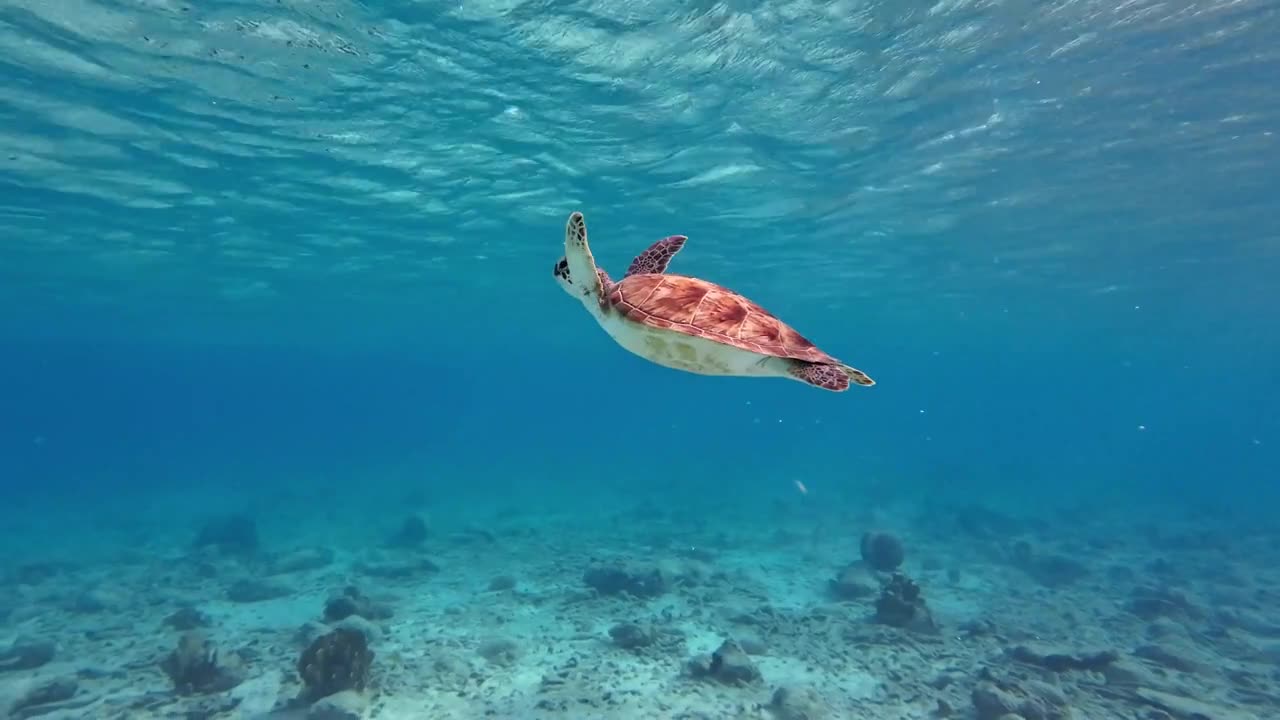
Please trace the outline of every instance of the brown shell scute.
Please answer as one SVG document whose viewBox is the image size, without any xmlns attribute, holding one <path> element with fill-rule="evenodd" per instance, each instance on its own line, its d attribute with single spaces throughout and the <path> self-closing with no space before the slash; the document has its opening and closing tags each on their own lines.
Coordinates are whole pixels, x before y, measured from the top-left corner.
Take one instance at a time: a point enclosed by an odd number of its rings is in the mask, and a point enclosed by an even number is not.
<svg viewBox="0 0 1280 720">
<path fill-rule="evenodd" d="M 696 278 L 668 274 L 664 275 L 636 275 L 625 278 L 611 287 L 608 302 L 628 319 L 648 326 L 708 339 L 765 355 L 791 358 L 813 362 L 835 362 L 832 358 L 788 325 L 752 301 L 732 291 L 710 282 Z"/>
</svg>

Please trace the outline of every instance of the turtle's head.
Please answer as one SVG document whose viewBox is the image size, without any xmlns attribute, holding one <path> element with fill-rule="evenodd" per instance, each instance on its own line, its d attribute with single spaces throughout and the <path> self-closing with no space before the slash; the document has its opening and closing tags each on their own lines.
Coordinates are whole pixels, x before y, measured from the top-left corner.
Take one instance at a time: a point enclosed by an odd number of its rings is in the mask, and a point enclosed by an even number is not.
<svg viewBox="0 0 1280 720">
<path fill-rule="evenodd" d="M 594 283 L 583 282 L 578 275 L 574 274 L 566 257 L 561 257 L 553 268 L 553 275 L 560 286 L 565 292 L 589 307 L 596 305 L 603 302 L 601 291 L 608 288 L 612 285 L 612 280 L 602 269 L 595 268 L 594 273 L 598 282 Z"/>
<path fill-rule="evenodd" d="M 564 291 L 577 299 L 581 300 L 582 293 L 580 288 L 576 287 L 571 276 L 569 265 L 566 257 L 561 257 L 554 266 L 553 274 L 557 282 Z"/>
</svg>

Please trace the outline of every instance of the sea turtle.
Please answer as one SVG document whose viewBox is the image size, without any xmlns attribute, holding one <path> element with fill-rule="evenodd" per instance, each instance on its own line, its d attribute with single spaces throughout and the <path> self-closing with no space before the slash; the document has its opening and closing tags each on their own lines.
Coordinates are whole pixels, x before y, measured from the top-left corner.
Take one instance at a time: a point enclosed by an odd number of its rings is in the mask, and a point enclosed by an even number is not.
<svg viewBox="0 0 1280 720">
<path fill-rule="evenodd" d="M 584 215 L 574 211 L 566 221 L 565 254 L 554 266 L 554 276 L 565 291 L 583 303 L 604 330 L 623 348 L 662 366 L 705 375 L 785 377 L 834 392 L 846 391 L 851 384 L 871 386 L 876 383 L 866 374 L 830 356 L 781 320 L 741 295 L 716 284 L 697 278 L 665 273 L 671 258 L 682 249 L 688 237 L 678 234 L 657 241 L 633 260 L 622 280 L 615 282 L 596 264 L 589 247 Z"/>
</svg>

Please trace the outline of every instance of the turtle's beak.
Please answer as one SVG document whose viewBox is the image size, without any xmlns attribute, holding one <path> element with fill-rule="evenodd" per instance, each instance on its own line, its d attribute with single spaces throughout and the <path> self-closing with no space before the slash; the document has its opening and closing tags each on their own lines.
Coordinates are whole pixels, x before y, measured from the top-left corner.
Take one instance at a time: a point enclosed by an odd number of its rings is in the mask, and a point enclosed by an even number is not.
<svg viewBox="0 0 1280 720">
<path fill-rule="evenodd" d="M 575 287 L 571 281 L 567 260 L 562 257 L 556 264 L 553 269 L 553 274 L 557 282 L 564 291 L 572 296 L 576 296 Z"/>
<path fill-rule="evenodd" d="M 555 265 L 553 269 L 553 275 L 567 283 L 570 282 L 567 260 L 565 258 L 561 258 Z"/>
</svg>

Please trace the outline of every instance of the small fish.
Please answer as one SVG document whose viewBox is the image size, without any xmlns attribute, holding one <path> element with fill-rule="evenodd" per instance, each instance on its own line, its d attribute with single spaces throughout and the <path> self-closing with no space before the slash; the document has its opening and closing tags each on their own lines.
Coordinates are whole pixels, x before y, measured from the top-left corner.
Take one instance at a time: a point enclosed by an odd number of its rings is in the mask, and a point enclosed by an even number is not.
<svg viewBox="0 0 1280 720">
<path fill-rule="evenodd" d="M 801 494 L 805 495 L 809 494 L 807 488 L 803 482 L 798 479 L 793 481 L 797 489 Z"/>
</svg>

